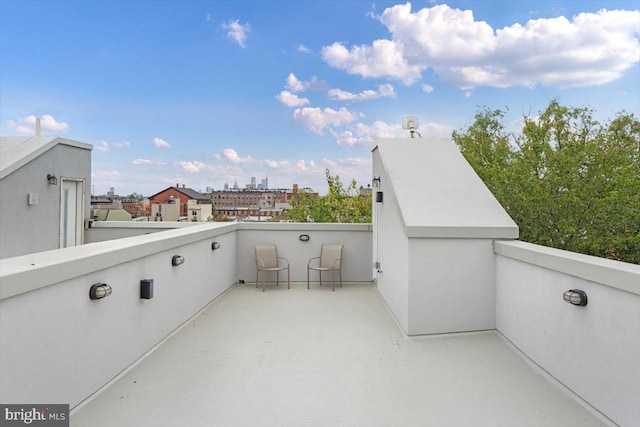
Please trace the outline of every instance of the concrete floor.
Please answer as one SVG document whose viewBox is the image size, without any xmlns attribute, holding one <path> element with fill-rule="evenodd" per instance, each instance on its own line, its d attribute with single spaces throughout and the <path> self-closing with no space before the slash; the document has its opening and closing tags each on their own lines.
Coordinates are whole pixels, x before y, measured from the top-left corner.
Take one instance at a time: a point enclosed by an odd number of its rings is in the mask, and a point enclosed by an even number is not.
<svg viewBox="0 0 640 427">
<path fill-rule="evenodd" d="M 248 284 L 234 287 L 118 381 L 72 415 L 71 426 L 111 427 L 282 426 L 403 426 L 602 426 L 601 421 L 531 367 L 494 332 L 407 338 L 399 328 L 373 285 L 348 284 L 332 293 L 330 287 L 306 289 L 306 285 L 294 284 L 291 289 L 268 287 L 265 293 Z"/>
</svg>

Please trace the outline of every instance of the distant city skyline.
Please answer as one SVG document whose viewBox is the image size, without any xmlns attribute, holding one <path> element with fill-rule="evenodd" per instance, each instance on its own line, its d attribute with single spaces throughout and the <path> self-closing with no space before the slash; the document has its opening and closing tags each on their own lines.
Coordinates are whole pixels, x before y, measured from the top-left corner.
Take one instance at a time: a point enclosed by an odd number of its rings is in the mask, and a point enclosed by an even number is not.
<svg viewBox="0 0 640 427">
<path fill-rule="evenodd" d="M 217 188 L 268 175 L 270 187 L 285 188 L 295 183 L 326 193 L 325 168 L 346 183 L 354 179 L 365 188 L 371 178 L 371 146 L 377 137 L 409 137 L 401 127 L 402 117 L 417 116 L 423 139 L 449 137 L 451 132 L 471 124 L 479 108 L 508 109 L 507 124 L 516 129 L 523 115 L 535 115 L 554 98 L 564 105 L 594 108 L 595 118 L 603 122 L 623 110 L 640 116 L 640 13 L 637 0 L 473 1 L 468 0 L 404 2 L 386 1 L 207 1 L 189 2 L 101 1 L 0 1 L 0 135 L 34 135 L 35 117 L 42 117 L 42 133 L 93 144 L 91 184 L 95 194 L 105 194 L 113 186 L 119 194 L 149 194 L 180 182 L 193 189 Z"/>
</svg>

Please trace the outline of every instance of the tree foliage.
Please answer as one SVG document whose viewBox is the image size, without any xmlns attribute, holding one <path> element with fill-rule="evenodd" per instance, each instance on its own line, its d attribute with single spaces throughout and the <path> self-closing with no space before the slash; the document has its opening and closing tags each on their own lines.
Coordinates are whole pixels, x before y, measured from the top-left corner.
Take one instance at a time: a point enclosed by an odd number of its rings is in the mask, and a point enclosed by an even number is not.
<svg viewBox="0 0 640 427">
<path fill-rule="evenodd" d="M 338 175 L 332 176 L 327 168 L 325 172 L 328 186 L 328 193 L 324 196 L 319 196 L 308 189 L 299 191 L 298 200 L 293 202 L 291 207 L 287 212 L 287 217 L 291 220 L 298 222 L 322 222 L 345 223 L 371 223 L 371 196 L 360 196 L 355 179 L 345 188 Z"/>
<path fill-rule="evenodd" d="M 553 100 L 538 117 L 524 117 L 523 129 L 517 134 L 508 134 L 505 130 L 503 111 L 484 108 L 476 114 L 474 123 L 462 131 L 453 133 L 453 139 L 465 157 L 519 226 L 521 240 L 576 252 L 634 263 L 640 263 L 640 122 L 632 114 L 621 112 L 612 120 L 603 124 L 594 119 L 592 109 L 566 107 Z"/>
</svg>

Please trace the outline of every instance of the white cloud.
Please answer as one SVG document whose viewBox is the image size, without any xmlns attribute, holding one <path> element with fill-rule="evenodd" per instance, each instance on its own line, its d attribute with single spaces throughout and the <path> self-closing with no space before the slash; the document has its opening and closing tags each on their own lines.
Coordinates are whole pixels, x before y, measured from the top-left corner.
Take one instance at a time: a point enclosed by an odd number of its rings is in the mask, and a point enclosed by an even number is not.
<svg viewBox="0 0 640 427">
<path fill-rule="evenodd" d="M 227 30 L 227 36 L 232 40 L 236 42 L 240 47 L 245 48 L 246 46 L 246 40 L 251 29 L 250 24 L 240 24 L 238 19 L 234 21 L 230 21 L 223 23 L 221 27 L 225 30 Z"/>
<path fill-rule="evenodd" d="M 140 158 L 132 161 L 133 166 L 134 165 L 149 165 L 153 164 L 158 165 L 165 165 L 166 163 L 162 161 L 155 159 L 157 160 L 144 159 Z"/>
<path fill-rule="evenodd" d="M 466 91 L 465 90 L 464 95 L 466 98 L 470 98 L 472 96 L 472 92 L 470 91 Z"/>
<path fill-rule="evenodd" d="M 187 172 L 194 173 L 198 173 L 204 169 L 205 169 L 206 165 L 204 163 L 197 161 L 180 161 L 176 163 L 181 167 L 181 169 Z"/>
<path fill-rule="evenodd" d="M 425 83 L 426 84 L 422 84 L 422 90 L 427 93 L 432 93 L 434 89 L 434 87 L 430 85 Z"/>
<path fill-rule="evenodd" d="M 336 68 L 345 70 L 348 74 L 354 74 L 373 78 L 388 77 L 403 81 L 407 86 L 420 78 L 423 67 L 410 64 L 403 56 L 401 47 L 397 46 L 395 42 L 390 40 L 375 40 L 371 46 L 353 46 L 350 51 L 342 44 L 337 42 L 329 46 L 322 48 L 322 58 L 330 65 Z"/>
<path fill-rule="evenodd" d="M 237 152 L 233 149 L 229 148 L 227 148 L 223 150 L 223 154 L 226 159 L 231 162 L 237 164 L 251 162 L 254 160 L 249 156 L 245 157 L 244 158 L 239 156 Z"/>
<path fill-rule="evenodd" d="M 130 142 L 126 141 L 122 141 L 124 142 L 114 143 L 112 143 L 111 146 L 115 149 L 120 149 L 129 148 L 130 146 Z"/>
<path fill-rule="evenodd" d="M 313 76 L 311 79 L 306 81 L 300 80 L 292 73 L 290 73 L 287 78 L 286 88 L 295 93 L 299 92 L 303 92 L 309 89 L 320 89 L 325 88 L 326 84 L 318 79 L 317 76 Z"/>
<path fill-rule="evenodd" d="M 358 94 L 356 94 L 338 89 L 332 89 L 328 91 L 329 99 L 343 101 L 363 101 L 370 100 L 382 97 L 395 97 L 396 95 L 393 86 L 389 84 L 383 84 L 378 86 L 378 90 L 366 90 Z"/>
<path fill-rule="evenodd" d="M 268 159 L 263 160 L 268 167 L 273 169 L 278 168 L 279 165 L 277 161 Z"/>
<path fill-rule="evenodd" d="M 296 95 L 286 90 L 285 90 L 275 97 L 281 102 L 281 103 L 289 107 L 299 107 L 310 103 L 309 98 L 300 98 Z"/>
<path fill-rule="evenodd" d="M 326 127 L 337 127 L 357 120 L 358 114 L 350 111 L 343 107 L 338 110 L 334 110 L 330 108 L 324 108 L 324 109 L 309 107 L 295 109 L 293 115 L 294 120 L 300 122 L 311 131 L 322 136 Z"/>
<path fill-rule="evenodd" d="M 582 13 L 569 19 L 562 17 L 529 20 L 525 25 L 517 24 L 494 30 L 487 22 L 474 20 L 473 11 L 454 9 L 442 4 L 412 12 L 410 2 L 388 8 L 376 18 L 390 31 L 391 39 L 374 40 L 371 44 L 348 48 L 339 42 L 322 48 L 322 57 L 331 66 L 365 77 L 385 77 L 400 80 L 407 84 L 414 83 L 425 69 L 432 68 L 441 79 L 464 89 L 485 85 L 497 87 L 520 85 L 531 87 L 538 84 L 563 87 L 598 85 L 615 80 L 640 60 L 640 43 L 637 36 L 640 31 L 640 11 L 602 10 L 596 13 Z"/>
<path fill-rule="evenodd" d="M 102 140 L 100 141 L 99 141 L 93 145 L 94 150 L 100 152 L 106 152 L 110 151 L 109 145 L 106 141 Z"/>
<path fill-rule="evenodd" d="M 45 114 L 41 116 L 40 124 L 41 135 L 51 135 L 62 134 L 68 132 L 69 128 L 68 124 L 65 122 L 58 122 L 52 115 Z M 35 131 L 36 115 L 31 115 L 17 120 L 10 120 L 5 123 L 7 127 L 22 135 L 28 135 L 35 136 Z"/>
<path fill-rule="evenodd" d="M 169 143 L 166 141 L 160 138 L 156 137 L 153 141 L 153 145 L 158 148 L 169 148 L 171 147 Z"/>
<path fill-rule="evenodd" d="M 299 52 L 308 53 L 311 51 L 305 46 L 306 45 L 300 44 L 298 46 L 297 44 L 297 49 Z"/>
<path fill-rule="evenodd" d="M 132 161 L 132 164 L 137 165 L 142 165 L 153 164 L 153 161 L 149 159 L 136 159 Z"/>
</svg>

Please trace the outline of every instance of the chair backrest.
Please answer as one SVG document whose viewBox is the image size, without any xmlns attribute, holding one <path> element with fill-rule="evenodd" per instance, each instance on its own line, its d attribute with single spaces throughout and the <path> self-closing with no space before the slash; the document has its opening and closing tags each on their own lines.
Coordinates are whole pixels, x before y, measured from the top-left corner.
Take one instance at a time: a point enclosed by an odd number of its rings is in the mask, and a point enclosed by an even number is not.
<svg viewBox="0 0 640 427">
<path fill-rule="evenodd" d="M 273 268 L 278 267 L 277 250 L 275 245 L 255 245 L 255 257 L 263 261 L 263 268 Z M 257 266 L 260 267 L 260 265 Z"/>
<path fill-rule="evenodd" d="M 342 256 L 343 245 L 328 245 L 324 244 L 326 245 L 322 245 L 320 263 L 320 268 L 329 268 L 334 267 L 334 262 L 337 258 L 341 258 Z M 337 269 L 341 268 L 341 261 L 339 261 L 335 264 L 335 268 Z"/>
</svg>

